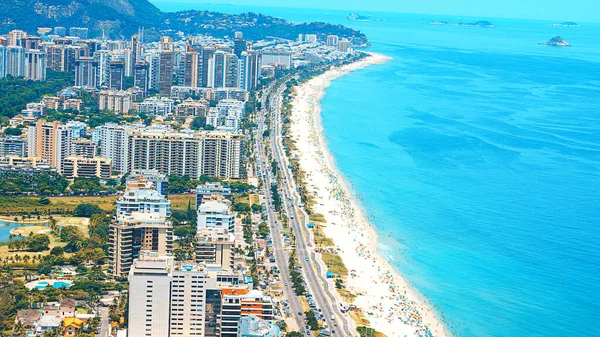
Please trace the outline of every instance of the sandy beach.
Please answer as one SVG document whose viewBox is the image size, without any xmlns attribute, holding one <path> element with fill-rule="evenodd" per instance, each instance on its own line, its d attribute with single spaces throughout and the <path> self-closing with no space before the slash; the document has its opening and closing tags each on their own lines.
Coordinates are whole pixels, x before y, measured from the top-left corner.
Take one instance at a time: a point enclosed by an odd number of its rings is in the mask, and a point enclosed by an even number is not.
<svg viewBox="0 0 600 337">
<path fill-rule="evenodd" d="M 448 336 L 447 331 L 436 315 L 425 303 L 423 299 L 391 266 L 377 251 L 377 238 L 376 233 L 352 198 L 348 188 L 335 166 L 324 140 L 320 118 L 320 109 L 319 104 L 325 90 L 333 80 L 358 69 L 388 61 L 388 57 L 377 54 L 371 54 L 367 58 L 345 66 L 333 69 L 296 88 L 296 95 L 293 102 L 292 123 L 292 138 L 295 140 L 301 167 L 307 174 L 306 180 L 309 192 L 315 196 L 315 211 L 325 216 L 324 232 L 328 237 L 333 238 L 341 256 L 350 272 L 347 282 L 348 289 L 357 295 L 354 304 L 362 310 L 373 328 L 390 336 Z"/>
</svg>

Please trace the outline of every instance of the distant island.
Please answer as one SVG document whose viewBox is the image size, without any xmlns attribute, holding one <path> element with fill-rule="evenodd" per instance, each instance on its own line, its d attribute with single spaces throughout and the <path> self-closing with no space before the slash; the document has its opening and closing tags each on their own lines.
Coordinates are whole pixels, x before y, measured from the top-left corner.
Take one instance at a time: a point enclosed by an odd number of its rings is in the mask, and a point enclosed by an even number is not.
<svg viewBox="0 0 600 337">
<path fill-rule="evenodd" d="M 540 43 L 542 44 L 550 46 L 559 47 L 570 47 L 571 45 L 565 40 L 561 37 L 560 36 L 556 36 L 544 43 Z"/>
<path fill-rule="evenodd" d="M 461 26 L 477 27 L 488 28 L 493 28 L 494 26 L 491 22 L 487 21 L 479 21 L 472 23 L 455 22 L 439 21 L 431 21 L 430 24 L 435 25 L 440 25 Z"/>
<path fill-rule="evenodd" d="M 357 14 L 358 13 L 351 13 L 347 15 L 347 19 L 354 21 L 358 21 L 367 22 L 371 21 L 370 17 Z"/>
<path fill-rule="evenodd" d="M 556 27 L 579 27 L 579 24 L 575 22 L 566 21 L 568 22 L 556 23 L 551 25 L 551 26 Z"/>
</svg>

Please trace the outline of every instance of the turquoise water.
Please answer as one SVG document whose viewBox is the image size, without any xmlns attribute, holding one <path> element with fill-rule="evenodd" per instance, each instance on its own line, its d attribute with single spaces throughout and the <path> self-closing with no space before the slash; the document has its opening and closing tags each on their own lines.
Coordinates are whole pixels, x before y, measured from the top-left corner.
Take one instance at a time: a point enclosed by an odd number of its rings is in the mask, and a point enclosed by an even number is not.
<svg viewBox="0 0 600 337">
<path fill-rule="evenodd" d="M 363 69 L 334 81 L 323 99 L 323 124 L 328 143 L 339 167 L 351 184 L 381 237 L 381 250 L 403 274 L 448 320 L 448 325 L 461 336 L 557 336 L 596 336 L 600 327 L 600 208 L 598 204 L 600 191 L 600 25 L 581 23 L 581 28 L 550 28 L 551 22 L 489 19 L 497 27 L 492 29 L 428 25 L 431 20 L 471 22 L 487 18 L 453 18 L 438 16 L 371 13 L 373 18 L 386 20 L 363 23 L 346 21 L 344 12 L 212 6 L 207 9 L 232 12 L 257 11 L 298 21 L 319 20 L 347 24 L 363 30 L 373 42 L 373 50 L 393 57 L 392 62 Z M 559 34 L 574 46 L 570 48 L 553 48 L 537 44 Z M 159 7 L 173 10 L 190 6 L 173 3 Z"/>
<path fill-rule="evenodd" d="M 8 223 L 1 221 L 0 222 L 0 242 L 4 242 L 9 241 L 10 235 L 10 231 L 15 228 L 33 226 L 33 224 L 26 224 L 12 223 Z"/>
</svg>

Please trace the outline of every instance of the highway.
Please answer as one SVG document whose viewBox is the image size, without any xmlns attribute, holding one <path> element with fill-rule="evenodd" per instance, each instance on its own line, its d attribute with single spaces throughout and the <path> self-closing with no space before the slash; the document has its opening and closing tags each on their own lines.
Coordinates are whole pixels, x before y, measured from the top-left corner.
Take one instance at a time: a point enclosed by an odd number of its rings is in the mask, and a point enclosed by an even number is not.
<svg viewBox="0 0 600 337">
<path fill-rule="evenodd" d="M 283 150 L 281 130 L 281 119 L 282 93 L 285 88 L 285 83 L 274 89 L 266 92 L 271 94 L 268 110 L 271 112 L 269 144 L 274 161 L 278 164 L 282 177 L 280 192 L 284 208 L 289 218 L 289 224 L 295 236 L 297 255 L 302 268 L 309 292 L 313 295 L 313 299 L 323 315 L 329 330 L 334 331 L 334 335 L 351 336 L 357 336 L 354 324 L 349 317 L 341 312 L 340 305 L 337 298 L 326 279 L 326 268 L 318 261 L 318 257 L 314 250 L 312 235 L 306 228 L 308 221 L 308 216 L 298 205 L 301 199 L 296 189 L 291 170 L 288 166 L 287 156 Z M 262 138 L 262 130 L 265 130 L 264 121 L 264 110 L 264 106 L 257 121 L 259 133 L 258 138 Z M 270 187 L 269 179 L 265 178 L 265 191 Z M 265 166 L 264 152 L 259 164 Z M 269 168 L 262 168 L 261 172 L 267 172 Z M 270 206 L 270 212 L 275 212 Z M 276 226 L 280 229 L 281 225 Z"/>
<path fill-rule="evenodd" d="M 271 236 L 273 243 L 273 252 L 283 283 L 284 293 L 288 301 L 289 307 L 300 332 L 304 330 L 304 316 L 300 316 L 298 313 L 303 311 L 299 298 L 295 294 L 288 268 L 288 256 L 284 249 L 282 234 L 282 226 L 278 222 L 278 218 L 272 200 L 270 185 L 271 174 L 268 174 L 269 169 L 266 164 L 266 158 L 263 144 L 264 120 L 264 113 L 262 110 L 257 117 L 257 132 L 255 138 L 255 151 L 258 160 L 257 171 L 261 173 L 261 178 L 263 183 L 267 209 L 267 220 L 270 226 Z M 264 110 L 266 106 L 266 99 L 271 88 L 265 90 L 265 92 L 261 100 L 261 106 Z"/>
</svg>

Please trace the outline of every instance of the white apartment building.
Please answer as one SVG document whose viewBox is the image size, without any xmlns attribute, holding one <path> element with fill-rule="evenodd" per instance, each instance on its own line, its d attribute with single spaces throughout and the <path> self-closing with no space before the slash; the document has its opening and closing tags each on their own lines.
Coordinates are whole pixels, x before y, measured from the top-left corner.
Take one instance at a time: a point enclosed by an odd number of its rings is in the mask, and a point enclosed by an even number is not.
<svg viewBox="0 0 600 337">
<path fill-rule="evenodd" d="M 99 110 L 105 110 L 110 111 L 116 113 L 124 114 L 128 112 L 133 109 L 133 94 L 129 92 L 120 90 L 117 91 L 113 90 L 102 90 L 99 94 Z"/>
<path fill-rule="evenodd" d="M 135 212 L 148 213 L 157 213 L 166 218 L 169 218 L 171 214 L 171 202 L 167 199 L 159 192 L 153 188 L 128 188 L 124 193 L 124 194 L 117 199 L 116 216 L 130 215 Z"/>
<path fill-rule="evenodd" d="M 242 176 L 241 146 L 243 139 L 243 135 L 226 132 L 199 132 L 191 133 L 175 132 L 169 129 L 154 129 L 152 130 L 142 130 L 134 131 L 129 134 L 128 165 L 128 171 L 145 170 L 156 170 L 163 174 L 187 175 L 194 179 L 198 179 L 202 174 L 214 177 L 238 179 Z"/>
<path fill-rule="evenodd" d="M 226 230 L 229 232 L 233 233 L 235 228 L 235 212 L 229 211 L 229 204 L 220 201 L 212 200 L 207 200 L 198 207 L 198 212 L 197 227 L 200 234 L 202 229 L 207 228 L 214 228 Z"/>
<path fill-rule="evenodd" d="M 95 129 L 94 132 L 93 140 L 99 142 L 101 149 L 101 156 L 112 160 L 114 170 L 121 173 L 128 173 L 127 167 L 128 153 L 129 148 L 128 145 L 128 133 L 125 127 L 112 123 L 108 123 Z"/>
<path fill-rule="evenodd" d="M 143 252 L 139 259 L 135 261 L 129 273 L 129 322 L 128 337 L 165 337 L 170 336 L 201 337 L 205 336 L 205 323 L 210 315 L 211 306 L 207 306 L 207 292 L 217 288 L 216 278 L 205 272 L 202 265 L 183 265 L 174 263 L 173 257 L 162 257 L 157 254 Z"/>
<path fill-rule="evenodd" d="M 174 109 L 174 100 L 164 97 L 159 98 L 157 97 L 149 97 L 142 102 L 137 104 L 137 111 L 140 113 L 144 113 L 148 115 L 155 116 L 166 116 L 172 114 Z"/>
</svg>

